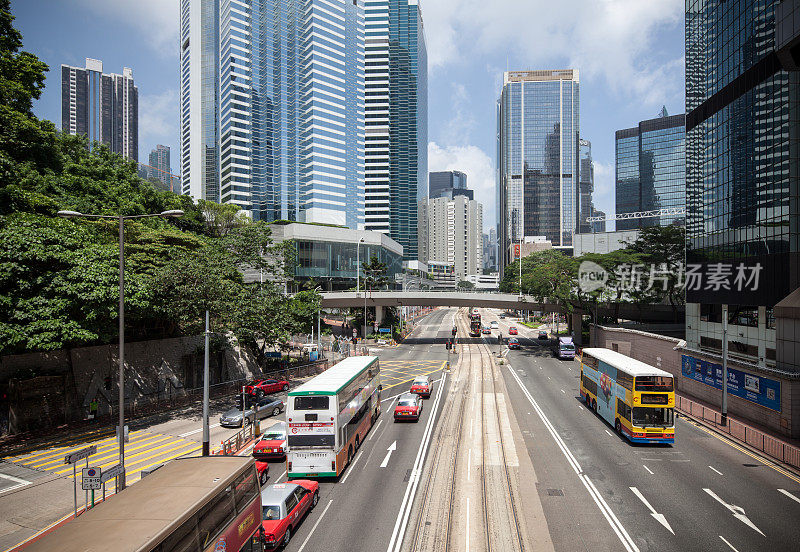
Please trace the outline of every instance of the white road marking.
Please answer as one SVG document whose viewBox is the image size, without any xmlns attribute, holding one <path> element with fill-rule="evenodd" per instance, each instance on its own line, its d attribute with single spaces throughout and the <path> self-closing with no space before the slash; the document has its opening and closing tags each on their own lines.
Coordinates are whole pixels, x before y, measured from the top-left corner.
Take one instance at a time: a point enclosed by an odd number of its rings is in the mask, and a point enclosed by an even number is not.
<svg viewBox="0 0 800 552">
<path fill-rule="evenodd" d="M 629 487 L 634 494 L 641 500 L 648 509 L 653 517 L 668 530 L 674 535 L 675 534 L 668 522 L 663 514 L 658 514 L 649 502 L 636 487 Z"/>
<path fill-rule="evenodd" d="M 375 434 L 377 431 L 377 429 L 381 424 L 383 420 L 383 418 L 380 419 L 378 423 L 373 427 L 369 437 L 368 436 L 367 441 L 371 440 L 371 439 Z"/>
<path fill-rule="evenodd" d="M 730 542 L 726 540 L 723 536 L 719 535 L 720 539 L 724 542 L 735 552 L 739 552 Z"/>
<path fill-rule="evenodd" d="M 386 411 L 386 413 L 387 415 L 392 408 L 392 404 L 394 403 L 390 403 L 390 404 Z"/>
<path fill-rule="evenodd" d="M 577 405 L 579 409 L 583 410 L 584 409 L 580 404 L 578 405 Z"/>
<path fill-rule="evenodd" d="M 409 480 L 390 540 L 387 552 L 392 552 L 396 549 L 399 550 L 402 545 L 404 534 L 419 482 L 419 477 L 424 457 L 431 440 L 432 434 L 433 424 L 445 384 L 439 386 L 437 393 L 415 460 Z M 442 376 L 444 381 L 446 376 Z"/>
<path fill-rule="evenodd" d="M 286 470 L 284 470 L 281 475 L 280 474 L 276 480 L 276 483 L 280 481 L 280 479 L 284 477 L 286 474 L 287 473 Z"/>
<path fill-rule="evenodd" d="M 469 435 L 470 433 L 470 438 L 474 437 L 473 436 L 473 426 L 474 418 L 471 418 L 470 421 L 470 430 Z"/>
<path fill-rule="evenodd" d="M 639 549 L 624 527 L 596 488 L 591 480 L 583 471 L 578 462 L 543 411 L 539 406 L 521 380 L 512 370 L 512 375 L 546 427 L 579 479 L 583 484 L 609 524 L 628 552 L 639 552 Z"/>
<path fill-rule="evenodd" d="M 723 475 L 720 471 L 716 469 L 712 466 L 709 465 L 708 467 L 713 471 L 722 476 Z"/>
<path fill-rule="evenodd" d="M 469 552 L 470 548 L 470 533 L 469 529 L 470 511 L 470 500 L 468 496 L 466 499 L 466 541 L 465 552 Z"/>
<path fill-rule="evenodd" d="M 178 435 L 178 437 L 182 437 L 181 438 L 201 432 L 203 429 L 202 427 L 198 429 L 197 429 Z M 221 427 L 220 426 L 219 422 L 215 424 L 210 424 L 209 426 L 209 430 L 219 427 Z"/>
<path fill-rule="evenodd" d="M 395 451 L 397 447 L 396 446 L 396 441 L 394 441 L 387 449 L 387 454 L 382 462 L 379 467 L 383 468 L 387 467 L 389 461 L 393 451 Z"/>
<path fill-rule="evenodd" d="M 704 491 L 730 511 L 736 519 L 738 519 L 762 535 L 765 536 L 761 530 L 746 516 L 743 508 L 739 506 L 728 504 L 711 490 L 707 488 L 703 488 Z"/>
<path fill-rule="evenodd" d="M 11 481 L 17 484 L 4 489 L 0 490 L 0 494 L 14 490 L 31 484 L 31 482 L 17 477 L 6 474 L 0 473 L 0 477 Z"/>
<path fill-rule="evenodd" d="M 606 428 L 605 432 L 610 436 L 612 436 L 612 435 Z"/>
<path fill-rule="evenodd" d="M 341 483 L 345 483 L 349 476 L 354 470 L 356 464 L 363 454 L 361 453 L 364 451 L 360 451 L 354 458 L 352 462 L 347 468 L 347 472 L 344 477 L 343 479 L 342 477 Z"/>
<path fill-rule="evenodd" d="M 468 452 L 468 461 L 467 476 L 467 480 L 470 481 L 471 479 L 471 473 L 470 475 L 471 469 L 471 449 L 472 451 L 471 447 Z"/>
<path fill-rule="evenodd" d="M 302 552 L 325 514 L 332 503 L 332 499 L 331 499 L 314 525 L 311 530 L 309 534 L 303 542 L 301 546 L 298 550 L 298 552 Z"/>
<path fill-rule="evenodd" d="M 562 394 L 566 394 L 565 393 L 564 389 L 561 389 Z"/>
<path fill-rule="evenodd" d="M 783 489 L 777 489 L 778 491 L 779 492 L 785 495 L 795 501 L 799 503 L 800 503 L 800 498 L 799 498 L 795 496 L 791 493 Z"/>
<path fill-rule="evenodd" d="M 650 473 L 652 475 L 654 475 L 654 471 L 653 473 L 646 465 L 643 465 L 644 469 Z"/>
</svg>

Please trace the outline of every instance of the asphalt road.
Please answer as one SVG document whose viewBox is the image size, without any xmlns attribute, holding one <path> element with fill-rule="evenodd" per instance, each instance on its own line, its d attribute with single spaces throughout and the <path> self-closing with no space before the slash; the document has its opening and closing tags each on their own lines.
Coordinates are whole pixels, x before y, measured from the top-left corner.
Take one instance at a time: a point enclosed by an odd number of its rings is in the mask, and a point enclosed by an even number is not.
<svg viewBox="0 0 800 552">
<path fill-rule="evenodd" d="M 677 418 L 675 446 L 633 444 L 615 434 L 613 427 L 584 407 L 578 392 L 579 363 L 575 361 L 559 361 L 552 356 L 553 340 L 543 343 L 536 339 L 536 331 L 517 324 L 522 350 L 508 352 L 504 375 L 514 411 L 523 431 L 539 482 L 539 492 L 556 550 L 614 550 L 798 550 L 800 537 L 800 477 L 682 417 Z M 500 326 L 505 337 L 514 321 L 500 320 Z M 567 457 L 571 455 L 578 468 L 577 473 Z M 484 320 L 498 319 L 492 314 L 484 314 Z M 600 510 L 607 508 L 608 520 Z M 589 493 L 592 485 L 597 493 Z"/>
</svg>

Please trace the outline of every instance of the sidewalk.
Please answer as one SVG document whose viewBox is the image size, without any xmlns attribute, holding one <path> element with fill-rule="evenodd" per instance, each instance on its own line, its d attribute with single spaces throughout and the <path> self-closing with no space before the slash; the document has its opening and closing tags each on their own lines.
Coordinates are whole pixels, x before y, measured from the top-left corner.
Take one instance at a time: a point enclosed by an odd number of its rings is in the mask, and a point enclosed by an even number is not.
<svg viewBox="0 0 800 552">
<path fill-rule="evenodd" d="M 696 399 L 690 399 L 676 393 L 676 409 L 701 423 L 716 432 L 727 436 L 795 469 L 800 469 L 800 440 L 788 438 L 768 429 L 752 423 L 746 423 L 729 414 L 726 425 L 721 424 L 721 412 L 717 407 Z"/>
</svg>

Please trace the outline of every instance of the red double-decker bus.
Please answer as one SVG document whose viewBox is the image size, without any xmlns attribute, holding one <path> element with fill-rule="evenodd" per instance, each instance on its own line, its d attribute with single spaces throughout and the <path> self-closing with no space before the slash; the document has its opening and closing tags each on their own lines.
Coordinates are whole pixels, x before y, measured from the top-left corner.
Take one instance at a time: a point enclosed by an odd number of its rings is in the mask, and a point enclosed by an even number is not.
<svg viewBox="0 0 800 552">
<path fill-rule="evenodd" d="M 479 313 L 473 312 L 470 316 L 470 337 L 481 337 L 481 317 Z"/>
</svg>

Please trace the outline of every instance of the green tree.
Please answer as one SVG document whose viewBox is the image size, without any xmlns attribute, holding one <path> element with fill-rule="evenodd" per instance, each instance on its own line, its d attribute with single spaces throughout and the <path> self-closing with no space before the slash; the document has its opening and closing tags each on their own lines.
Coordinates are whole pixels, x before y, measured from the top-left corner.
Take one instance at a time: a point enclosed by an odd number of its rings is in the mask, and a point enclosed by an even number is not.
<svg viewBox="0 0 800 552">
<path fill-rule="evenodd" d="M 364 279 L 364 287 L 369 290 L 379 289 L 389 284 L 389 280 L 387 273 L 387 267 L 386 263 L 380 262 L 377 256 L 372 256 L 369 263 L 362 262 L 362 271 Z"/>
<path fill-rule="evenodd" d="M 458 282 L 457 286 L 459 289 L 470 290 L 475 288 L 475 284 L 469 281 L 465 280 L 462 280 Z"/>
</svg>

